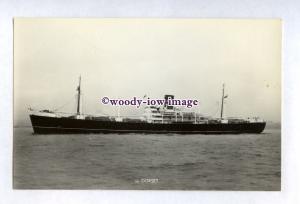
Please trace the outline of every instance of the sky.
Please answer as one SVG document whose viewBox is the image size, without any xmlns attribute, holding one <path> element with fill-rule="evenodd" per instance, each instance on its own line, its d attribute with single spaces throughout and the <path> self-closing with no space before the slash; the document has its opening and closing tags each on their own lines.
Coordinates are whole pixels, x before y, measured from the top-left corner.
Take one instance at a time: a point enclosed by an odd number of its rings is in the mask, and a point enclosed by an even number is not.
<svg viewBox="0 0 300 204">
<path fill-rule="evenodd" d="M 251 117 L 258 116 L 268 121 L 280 122 L 281 118 L 281 21 L 272 19 L 163 19 L 126 19 L 118 18 L 94 19 L 84 18 L 80 19 L 30 18 L 15 18 L 14 24 L 14 125 L 30 125 L 28 107 L 36 109 L 54 109 L 63 106 L 59 111 L 66 112 L 76 112 L 76 100 L 75 96 L 79 76 L 82 76 L 82 112 L 89 114 L 99 114 L 116 115 L 118 108 L 101 104 L 101 98 L 105 96 L 115 99 L 121 98 L 128 99 L 135 97 L 142 98 L 145 94 L 151 98 L 161 98 L 166 94 L 172 94 L 179 99 L 195 99 L 199 100 L 199 105 L 191 110 L 202 114 L 218 117 L 220 113 L 220 103 L 222 91 L 222 84 L 225 83 L 225 93 L 229 95 L 225 102 L 224 115 L 228 117 Z M 120 115 L 137 115 L 143 112 L 143 108 L 127 107 L 120 107 Z"/>
</svg>

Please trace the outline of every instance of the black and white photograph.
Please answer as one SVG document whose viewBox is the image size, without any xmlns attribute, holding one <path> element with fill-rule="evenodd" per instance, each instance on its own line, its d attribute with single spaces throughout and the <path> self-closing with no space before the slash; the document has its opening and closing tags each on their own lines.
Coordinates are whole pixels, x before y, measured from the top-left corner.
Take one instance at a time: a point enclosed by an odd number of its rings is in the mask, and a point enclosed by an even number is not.
<svg viewBox="0 0 300 204">
<path fill-rule="evenodd" d="M 13 189 L 142 190 L 248 191 L 281 191 L 281 71 L 282 21 L 278 19 L 220 19 L 181 18 L 27 18 L 18 17 L 13 20 L 13 168 Z"/>
</svg>

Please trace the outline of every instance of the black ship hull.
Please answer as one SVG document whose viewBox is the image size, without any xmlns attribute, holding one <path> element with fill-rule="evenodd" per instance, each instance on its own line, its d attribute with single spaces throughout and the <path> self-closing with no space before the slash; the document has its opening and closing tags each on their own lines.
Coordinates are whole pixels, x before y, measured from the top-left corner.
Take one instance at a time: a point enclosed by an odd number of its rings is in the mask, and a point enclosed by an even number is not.
<svg viewBox="0 0 300 204">
<path fill-rule="evenodd" d="M 189 134 L 230 134 L 253 133 L 262 133 L 267 123 L 263 122 L 259 122 L 251 123 L 247 122 L 241 123 L 226 123 L 204 124 L 180 123 L 162 124 L 158 124 L 142 122 L 134 123 L 136 122 L 127 122 L 105 121 L 82 119 L 78 119 L 63 117 L 53 117 L 34 115 L 30 115 L 32 126 L 35 134 L 77 134 L 96 133 L 166 133 Z"/>
</svg>

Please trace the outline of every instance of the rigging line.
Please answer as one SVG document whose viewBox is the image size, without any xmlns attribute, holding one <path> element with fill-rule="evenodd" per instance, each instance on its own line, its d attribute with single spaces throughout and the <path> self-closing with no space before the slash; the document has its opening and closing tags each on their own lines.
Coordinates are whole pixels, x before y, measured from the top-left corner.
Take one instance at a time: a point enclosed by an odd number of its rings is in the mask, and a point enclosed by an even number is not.
<svg viewBox="0 0 300 204">
<path fill-rule="evenodd" d="M 80 115 L 85 115 L 89 116 L 87 115 L 96 116 L 101 116 L 106 115 L 104 116 L 109 116 L 111 115 L 103 114 L 99 113 L 101 114 L 95 114 L 87 113 L 83 114 L 83 113 Z M 56 112 L 52 111 L 55 113 L 66 114 L 68 114 L 71 115 L 69 114 L 73 115 L 77 113 L 73 112 L 68 112 L 54 111 Z"/>
<path fill-rule="evenodd" d="M 83 107 L 84 109 L 84 99 L 82 91 L 81 93 L 81 114 L 85 113 L 84 112 Z"/>
<path fill-rule="evenodd" d="M 74 96 L 75 96 L 77 95 L 73 95 L 71 99 L 66 103 L 59 107 L 52 110 L 52 111 L 56 111 L 64 107 L 70 103 L 72 103 L 70 102 L 74 100 Z"/>
<path fill-rule="evenodd" d="M 214 117 L 215 117 L 219 111 L 219 103 L 217 101 L 216 106 L 216 112 L 215 110 L 214 114 L 211 115 Z"/>
</svg>

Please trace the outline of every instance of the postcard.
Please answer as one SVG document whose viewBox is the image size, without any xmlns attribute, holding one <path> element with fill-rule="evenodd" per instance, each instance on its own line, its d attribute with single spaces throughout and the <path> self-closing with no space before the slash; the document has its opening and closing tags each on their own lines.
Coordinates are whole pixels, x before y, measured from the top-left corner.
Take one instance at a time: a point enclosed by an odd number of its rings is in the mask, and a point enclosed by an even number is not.
<svg viewBox="0 0 300 204">
<path fill-rule="evenodd" d="M 209 19 L 109 18 L 14 18 L 14 114 L 13 157 L 13 188 L 18 189 L 100 189 L 133 190 L 201 190 L 244 191 L 281 191 L 281 19 Z"/>
</svg>

